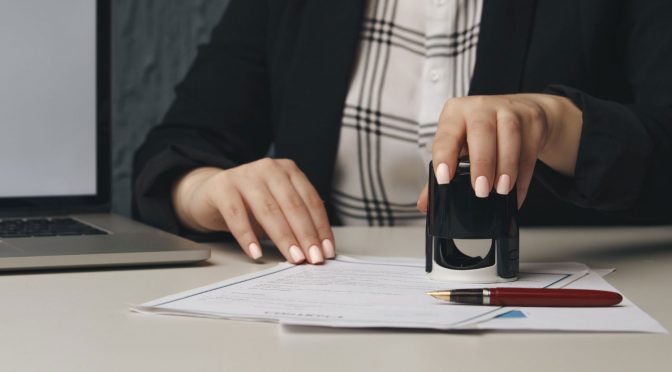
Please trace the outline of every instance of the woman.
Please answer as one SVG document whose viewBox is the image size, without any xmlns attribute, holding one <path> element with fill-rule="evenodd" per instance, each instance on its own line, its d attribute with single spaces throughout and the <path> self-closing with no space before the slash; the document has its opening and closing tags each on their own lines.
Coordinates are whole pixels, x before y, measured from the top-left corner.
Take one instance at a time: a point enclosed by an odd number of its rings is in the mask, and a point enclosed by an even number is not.
<svg viewBox="0 0 672 372">
<path fill-rule="evenodd" d="M 231 232 L 247 255 L 256 260 L 262 255 L 259 239 L 269 237 L 289 262 L 318 264 L 336 254 L 331 224 L 395 225 L 422 222 L 421 215 L 411 210 L 426 178 L 426 164 L 432 159 L 439 183 L 449 183 L 460 155 L 469 155 L 474 192 L 481 198 L 492 192 L 507 194 L 516 184 L 522 224 L 586 224 L 670 222 L 672 179 L 668 164 L 672 157 L 672 28 L 666 22 L 672 6 L 668 1 L 425 0 L 234 0 L 177 91 L 177 97 L 162 124 L 151 131 L 136 157 L 134 207 L 139 218 L 167 230 L 194 236 L 220 231 Z M 426 191 L 416 200 L 421 211 L 426 207 Z"/>
</svg>

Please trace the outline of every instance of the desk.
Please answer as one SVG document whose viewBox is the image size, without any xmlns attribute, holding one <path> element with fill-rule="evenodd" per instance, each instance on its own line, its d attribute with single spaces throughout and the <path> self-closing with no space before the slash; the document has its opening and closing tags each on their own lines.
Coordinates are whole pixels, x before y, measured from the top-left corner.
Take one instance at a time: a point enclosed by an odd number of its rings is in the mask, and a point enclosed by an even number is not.
<svg viewBox="0 0 672 372">
<path fill-rule="evenodd" d="M 109 271 L 62 272 L 0 275 L 0 369 L 4 371 L 118 371 L 126 370 L 165 371 L 373 371 L 519 370 L 524 371 L 672 370 L 672 337 L 668 335 L 637 334 L 500 332 L 496 333 L 448 333 L 428 331 L 330 329 L 297 327 L 285 328 L 274 324 L 133 314 L 128 311 L 128 306 L 275 265 L 279 257 L 271 254 L 262 265 L 251 263 L 232 244 L 213 244 L 213 256 L 209 263 L 198 266 L 165 268 L 120 269 Z M 672 241 L 672 228 L 668 227 L 632 228 L 522 229 L 521 234 L 521 254 L 524 261 L 580 261 L 596 268 L 616 267 L 618 271 L 608 276 L 609 281 L 667 328 L 672 331 Z M 335 230 L 339 253 L 350 254 L 411 256 L 423 257 L 423 230 L 416 228 L 340 228 Z"/>
</svg>

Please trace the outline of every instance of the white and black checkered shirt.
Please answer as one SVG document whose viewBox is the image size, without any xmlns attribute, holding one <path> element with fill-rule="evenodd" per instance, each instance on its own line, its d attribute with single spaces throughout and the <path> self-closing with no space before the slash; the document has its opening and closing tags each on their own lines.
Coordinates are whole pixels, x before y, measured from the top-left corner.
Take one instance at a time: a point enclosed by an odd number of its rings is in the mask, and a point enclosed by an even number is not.
<svg viewBox="0 0 672 372">
<path fill-rule="evenodd" d="M 442 107 L 449 98 L 467 95 L 475 60 L 483 0 L 369 0 L 360 41 L 358 59 L 347 96 L 334 177 L 333 202 L 335 209 L 343 224 L 379 226 L 421 224 L 425 219 L 416 209 L 417 198 L 427 178 L 427 169 L 431 156 L 431 144 Z"/>
</svg>

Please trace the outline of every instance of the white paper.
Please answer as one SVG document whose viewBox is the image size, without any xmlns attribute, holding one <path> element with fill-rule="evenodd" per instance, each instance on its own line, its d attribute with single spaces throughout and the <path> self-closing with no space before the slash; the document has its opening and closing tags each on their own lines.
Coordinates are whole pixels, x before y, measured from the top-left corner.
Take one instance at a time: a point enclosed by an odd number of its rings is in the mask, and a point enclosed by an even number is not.
<svg viewBox="0 0 672 372">
<path fill-rule="evenodd" d="M 612 268 L 604 269 L 595 269 L 591 268 L 591 272 L 596 274 L 602 277 L 605 277 L 615 271 L 616 270 Z"/>
<path fill-rule="evenodd" d="M 471 328 L 475 320 L 482 321 L 510 310 L 502 307 L 453 305 L 439 301 L 425 294 L 432 290 L 456 288 L 482 287 L 482 284 L 449 283 L 433 281 L 425 275 L 423 261 L 418 259 L 370 257 L 357 259 L 339 256 L 336 260 L 331 260 L 322 266 L 281 264 L 274 268 L 153 301 L 134 308 L 137 312 L 279 322 L 285 324 L 339 327 L 379 327 L 453 329 Z M 522 264 L 518 281 L 491 286 L 514 287 L 562 287 L 579 279 L 589 272 L 585 265 L 574 263 L 549 264 Z"/>
</svg>

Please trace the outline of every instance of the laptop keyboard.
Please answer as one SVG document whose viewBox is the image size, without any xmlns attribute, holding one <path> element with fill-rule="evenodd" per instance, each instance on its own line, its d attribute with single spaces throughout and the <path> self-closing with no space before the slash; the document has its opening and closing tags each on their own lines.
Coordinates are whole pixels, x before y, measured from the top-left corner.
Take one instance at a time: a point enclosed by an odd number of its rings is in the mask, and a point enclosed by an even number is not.
<svg viewBox="0 0 672 372">
<path fill-rule="evenodd" d="M 34 219 L 0 219 L 0 238 L 44 237 L 86 235 L 104 235 L 109 233 L 104 231 L 83 223 L 71 218 L 46 218 Z"/>
</svg>

